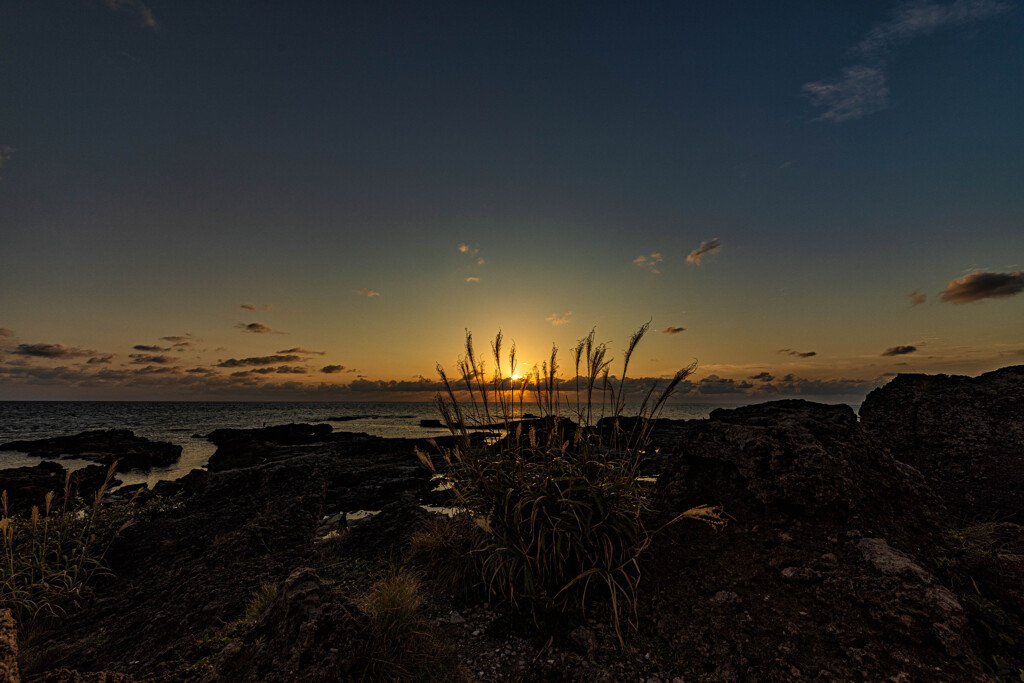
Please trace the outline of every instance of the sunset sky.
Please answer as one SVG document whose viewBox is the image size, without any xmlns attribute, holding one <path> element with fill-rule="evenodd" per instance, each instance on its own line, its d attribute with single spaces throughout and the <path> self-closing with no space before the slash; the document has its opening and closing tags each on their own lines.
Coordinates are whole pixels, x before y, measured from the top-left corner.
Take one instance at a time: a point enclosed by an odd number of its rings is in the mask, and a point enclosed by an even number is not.
<svg viewBox="0 0 1024 683">
<path fill-rule="evenodd" d="M 556 342 L 567 366 L 571 345 L 593 327 L 617 357 L 632 331 L 649 319 L 652 330 L 635 356 L 630 375 L 660 378 L 696 359 L 698 368 L 681 399 L 697 403 L 793 397 L 852 402 L 899 371 L 973 374 L 1024 362 L 1024 5 L 1018 1 L 620 3 L 247 2 L 224 0 L 43 0 L 5 4 L 0 11 L 0 399 L 430 400 L 437 361 L 453 369 L 468 328 L 482 349 L 500 327 L 528 365 L 542 361 Z"/>
</svg>

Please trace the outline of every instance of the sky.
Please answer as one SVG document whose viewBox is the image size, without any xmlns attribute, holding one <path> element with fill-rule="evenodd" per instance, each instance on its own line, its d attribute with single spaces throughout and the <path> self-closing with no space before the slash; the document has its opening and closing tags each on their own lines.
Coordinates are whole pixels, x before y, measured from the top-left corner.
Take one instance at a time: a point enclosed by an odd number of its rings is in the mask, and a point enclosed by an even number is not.
<svg viewBox="0 0 1024 683">
<path fill-rule="evenodd" d="M 499 329 L 517 344 L 521 375 L 558 348 L 565 369 L 571 347 L 592 329 L 618 359 L 635 328 L 651 323 L 628 374 L 642 380 L 665 377 L 696 360 L 680 401 L 749 402 L 788 397 L 850 403 L 900 372 L 975 374 L 1024 362 L 1024 8 L 1012 0 L 668 3 L 660 2 L 359 3 L 207 0 L 43 0 L 0 7 L 0 400 L 429 400 L 436 388 L 436 363 L 453 370 L 469 329 L 481 350 Z"/>
</svg>

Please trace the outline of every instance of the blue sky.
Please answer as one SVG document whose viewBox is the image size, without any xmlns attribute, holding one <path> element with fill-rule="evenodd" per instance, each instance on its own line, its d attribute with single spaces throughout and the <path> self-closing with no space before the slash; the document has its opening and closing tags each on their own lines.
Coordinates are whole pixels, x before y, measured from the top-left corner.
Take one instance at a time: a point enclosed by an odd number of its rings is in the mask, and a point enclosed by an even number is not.
<svg viewBox="0 0 1024 683">
<path fill-rule="evenodd" d="M 821 3 L 514 3 L 408 3 L 160 2 L 156 0 L 67 0 L 0 8 L 0 398 L 406 397 L 398 383 L 433 377 L 435 361 L 453 365 L 466 327 L 482 339 L 501 327 L 530 364 L 545 357 L 553 341 L 565 350 L 592 328 L 616 350 L 638 325 L 650 319 L 653 332 L 635 361 L 641 374 L 657 378 L 694 359 L 700 364 L 688 397 L 857 396 L 899 371 L 975 373 L 1021 362 L 1024 290 L 1024 12 L 1018 2 L 987 0 Z M 290 347 L 323 352 L 236 369 L 227 360 L 272 358 Z"/>
</svg>

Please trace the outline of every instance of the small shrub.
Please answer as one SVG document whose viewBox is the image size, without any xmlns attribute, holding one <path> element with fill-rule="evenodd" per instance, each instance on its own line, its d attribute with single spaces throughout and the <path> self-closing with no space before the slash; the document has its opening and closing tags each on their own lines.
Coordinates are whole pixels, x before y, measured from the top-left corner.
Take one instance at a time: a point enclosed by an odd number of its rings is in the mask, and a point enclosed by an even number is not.
<svg viewBox="0 0 1024 683">
<path fill-rule="evenodd" d="M 71 471 L 67 472 L 62 499 L 57 504 L 54 491 L 45 495 L 42 509 L 34 505 L 28 518 L 8 515 L 8 498 L 6 490 L 0 496 L 3 515 L 0 519 L 0 543 L 3 555 L 0 565 L 0 606 L 12 609 L 21 625 L 29 629 L 59 621 L 71 611 L 82 606 L 91 594 L 93 584 L 101 577 L 111 575 L 103 558 L 115 536 L 130 524 L 126 505 L 111 506 L 101 509 L 100 502 L 108 487 L 117 463 L 109 467 L 104 483 L 96 492 L 91 505 L 82 504 L 72 497 Z"/>
<path fill-rule="evenodd" d="M 424 603 L 417 578 L 408 573 L 398 572 L 379 581 L 362 597 L 361 605 L 369 620 L 369 635 L 366 656 L 368 662 L 365 678 L 371 681 L 459 681 L 467 680 L 450 651 L 439 643 L 430 623 L 424 614 Z"/>
<path fill-rule="evenodd" d="M 514 415 L 521 414 L 530 381 L 511 379 L 516 363 L 514 344 L 508 356 L 510 375 L 502 374 L 502 336 L 499 331 L 491 347 L 495 368 L 489 378 L 484 363 L 476 357 L 470 333 L 466 333 L 466 356 L 458 362 L 461 384 L 451 381 L 441 366 L 437 368 L 447 393 L 436 398 L 438 409 L 453 437 L 454 446 L 441 452 L 447 467 L 444 473 L 458 504 L 475 522 L 470 537 L 481 580 L 490 595 L 515 607 L 563 612 L 585 611 L 589 598 L 598 593 L 610 599 L 613 623 L 621 644 L 620 622 L 624 613 L 635 623 L 641 554 L 648 548 L 655 531 L 647 527 L 653 513 L 646 493 L 636 480 L 654 422 L 678 384 L 694 370 L 694 365 L 679 370 L 658 395 L 653 385 L 642 398 L 636 420 L 622 420 L 627 398 L 625 379 L 631 355 L 648 328 L 645 324 L 631 337 L 618 383 L 610 376 L 606 345 L 595 342 L 593 331 L 573 348 L 576 376 L 569 387 L 558 379 L 557 347 L 532 377 L 532 389 L 541 420 L 517 422 Z M 483 447 L 469 436 L 473 425 L 504 423 L 505 437 Z M 717 510 L 704 506 L 687 511 L 669 523 L 690 517 L 715 525 L 722 523 Z M 575 404 L 566 404 L 561 395 L 567 390 L 575 393 Z M 421 461 L 436 472 L 432 458 L 419 452 Z M 597 423 L 604 414 L 611 418 L 598 429 Z M 576 422 L 565 419 L 564 412 L 570 413 Z"/>
<path fill-rule="evenodd" d="M 255 623 L 258 619 L 269 606 L 277 598 L 279 590 L 277 585 L 272 583 L 263 583 L 252 595 L 246 606 L 245 610 L 243 614 L 242 621 L 249 624 Z"/>
</svg>

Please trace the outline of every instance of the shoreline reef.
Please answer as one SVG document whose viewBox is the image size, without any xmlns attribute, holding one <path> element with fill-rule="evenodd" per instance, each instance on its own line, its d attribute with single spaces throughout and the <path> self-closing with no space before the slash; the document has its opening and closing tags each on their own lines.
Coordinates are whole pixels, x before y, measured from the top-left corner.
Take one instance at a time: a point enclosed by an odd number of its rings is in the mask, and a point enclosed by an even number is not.
<svg viewBox="0 0 1024 683">
<path fill-rule="evenodd" d="M 1024 681 L 1024 365 L 975 376 L 901 375 L 870 393 L 857 415 L 849 406 L 788 400 L 714 411 L 706 420 L 658 420 L 640 473 L 659 521 L 705 504 L 722 508 L 724 529 L 687 521 L 667 526 L 646 551 L 631 624 L 620 644 L 600 595 L 587 613 L 526 615 L 478 590 L 458 591 L 421 552 L 424 547 L 457 549 L 471 520 L 451 515 L 456 502 L 420 462 L 415 450 L 436 453 L 446 440 L 389 439 L 334 430 L 328 425 L 284 425 L 248 430 L 217 430 L 205 436 L 218 447 L 208 465 L 178 480 L 109 490 L 117 459 L 145 468 L 145 444 L 122 432 L 108 441 L 93 433 L 86 449 L 70 450 L 68 441 L 33 446 L 39 454 L 74 452 L 97 463 L 69 477 L 57 461 L 2 471 L 4 563 L 13 566 L 16 541 L 49 523 L 52 509 L 95 510 L 95 525 L 117 519 L 98 571 L 70 608 L 46 619 L 5 567 L 0 588 L 0 680 L 42 682 L 447 680 L 484 681 L 950 681 Z M 157 445 L 158 459 L 174 455 Z"/>
</svg>

